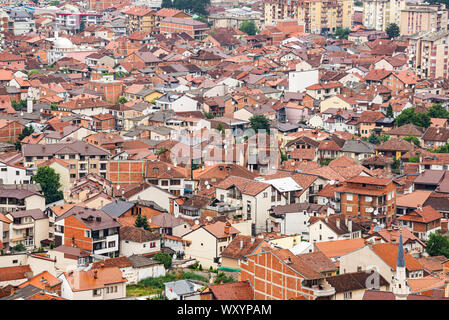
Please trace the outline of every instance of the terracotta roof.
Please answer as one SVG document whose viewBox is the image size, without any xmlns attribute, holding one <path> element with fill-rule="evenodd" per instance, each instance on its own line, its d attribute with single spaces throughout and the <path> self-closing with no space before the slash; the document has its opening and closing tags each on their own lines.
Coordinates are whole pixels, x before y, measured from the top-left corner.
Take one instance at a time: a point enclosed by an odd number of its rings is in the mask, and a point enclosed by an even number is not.
<svg viewBox="0 0 449 320">
<path fill-rule="evenodd" d="M 398 253 L 398 245 L 390 243 L 384 243 L 382 244 L 376 244 L 372 245 L 372 251 L 378 255 L 386 264 L 390 266 L 391 269 L 396 270 L 397 259 Z M 418 260 L 409 254 L 405 252 L 405 264 L 406 268 L 410 271 L 420 270 L 424 269 L 422 265 L 418 261 Z"/>
<path fill-rule="evenodd" d="M 23 265 L 25 266 L 20 266 L 6 267 L 0 268 L 0 282 L 6 281 L 19 280 L 28 278 L 26 274 L 32 274 L 32 271 L 29 265 Z"/>
<path fill-rule="evenodd" d="M 242 178 L 233 176 L 230 176 L 219 183 L 214 187 L 221 189 L 228 189 L 234 186 L 243 194 L 251 195 L 254 196 L 258 194 L 266 189 L 270 187 L 270 184 Z"/>
<path fill-rule="evenodd" d="M 330 260 L 330 258 L 320 251 L 315 252 L 302 254 L 299 255 L 299 257 L 316 271 L 322 273 L 333 272 L 337 270 L 337 268 L 335 264 Z"/>
<path fill-rule="evenodd" d="M 397 195 L 396 200 L 396 205 L 400 207 L 407 207 L 416 208 L 419 206 L 423 206 L 423 205 L 426 201 L 432 192 L 433 191 L 419 190 L 415 190 L 414 192 L 402 195 Z"/>
<path fill-rule="evenodd" d="M 120 256 L 120 257 L 111 258 L 96 262 L 95 261 L 92 265 L 92 269 L 97 269 L 113 267 L 124 268 L 133 266 L 132 265 L 132 264 L 128 259 L 128 258 L 124 256 Z"/>
<path fill-rule="evenodd" d="M 427 257 L 422 257 L 418 259 L 418 260 L 425 270 L 430 273 L 439 272 L 443 270 L 443 263 L 448 259 L 444 256 L 429 256 Z"/>
<path fill-rule="evenodd" d="M 212 285 L 209 287 L 214 296 L 218 300 L 254 300 L 254 294 L 253 290 L 251 286 L 248 282 L 242 282 L 227 283 Z"/>
<path fill-rule="evenodd" d="M 243 259 L 247 255 L 251 254 L 265 239 L 255 238 L 250 236 L 242 235 L 237 235 L 222 252 L 220 256 L 235 259 Z"/>
<path fill-rule="evenodd" d="M 301 255 L 294 255 L 290 250 L 286 249 L 280 249 L 282 250 L 271 251 L 271 253 L 279 258 L 287 266 L 291 268 L 297 272 L 306 279 L 320 279 L 324 277 L 306 262 L 306 261 L 301 258 Z"/>
<path fill-rule="evenodd" d="M 159 239 L 159 236 L 156 234 L 146 230 L 142 228 L 139 228 L 131 226 L 125 226 L 120 228 L 120 239 L 122 240 L 126 240 L 140 243 L 157 240 Z"/>
<path fill-rule="evenodd" d="M 47 286 L 53 287 L 61 283 L 62 281 L 51 274 L 47 271 L 43 271 L 43 272 L 37 275 L 25 282 L 19 285 L 19 288 L 22 288 L 28 285 L 32 285 L 38 288 L 44 289 L 45 290 Z"/>
<path fill-rule="evenodd" d="M 425 223 L 429 223 L 442 218 L 444 217 L 442 214 L 430 206 L 425 206 L 427 207 L 422 207 L 424 208 L 419 207 L 412 212 L 409 213 L 401 216 L 396 219 L 400 220 L 411 221 Z"/>
<path fill-rule="evenodd" d="M 226 223 L 221 221 L 217 221 L 217 222 L 203 226 L 203 228 L 217 238 L 224 238 L 229 236 L 233 234 L 237 234 L 241 232 L 235 228 L 231 226 L 230 226 L 229 230 L 229 234 L 225 234 L 225 229 Z"/>
<path fill-rule="evenodd" d="M 82 270 L 78 270 L 71 272 L 65 272 L 64 275 L 73 291 L 81 291 L 97 289 L 103 288 L 107 285 L 112 284 L 126 282 L 127 280 L 123 277 L 122 273 L 118 267 L 111 267 L 108 268 L 91 269 L 87 271 Z"/>
<path fill-rule="evenodd" d="M 320 242 L 314 243 L 315 247 L 320 251 L 324 253 L 327 257 L 332 258 L 336 258 L 353 251 L 357 249 L 362 248 L 365 244 L 364 239 L 360 238 L 355 238 L 353 239 L 348 239 L 329 241 Z"/>
<path fill-rule="evenodd" d="M 443 142 L 445 143 L 449 141 L 449 129 L 444 128 L 430 127 L 426 130 L 426 131 L 422 137 L 422 140 L 427 141 L 436 141 Z"/>
</svg>

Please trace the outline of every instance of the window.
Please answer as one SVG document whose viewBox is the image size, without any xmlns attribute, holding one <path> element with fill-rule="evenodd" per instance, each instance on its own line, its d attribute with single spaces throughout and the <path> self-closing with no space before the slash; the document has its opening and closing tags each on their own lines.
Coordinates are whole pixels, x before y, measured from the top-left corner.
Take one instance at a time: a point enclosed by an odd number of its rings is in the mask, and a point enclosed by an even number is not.
<svg viewBox="0 0 449 320">
<path fill-rule="evenodd" d="M 344 298 L 345 300 L 349 300 L 352 299 L 352 292 L 345 292 L 344 294 Z"/>
<path fill-rule="evenodd" d="M 349 201 L 353 201 L 353 195 L 351 194 L 347 194 L 346 196 L 346 200 Z"/>
<path fill-rule="evenodd" d="M 16 171 L 16 174 L 17 176 L 21 174 L 20 173 L 19 171 Z"/>
<path fill-rule="evenodd" d="M 85 230 L 85 237 L 90 238 L 91 236 L 91 231 L 89 230 Z"/>
<path fill-rule="evenodd" d="M 112 248 L 115 247 L 115 241 L 112 241 L 108 242 L 108 248 Z"/>
<path fill-rule="evenodd" d="M 93 292 L 93 296 L 100 296 L 101 294 L 101 289 L 94 289 Z"/>
<path fill-rule="evenodd" d="M 156 246 L 156 242 L 151 242 L 150 244 L 150 248 L 155 248 Z"/>
</svg>

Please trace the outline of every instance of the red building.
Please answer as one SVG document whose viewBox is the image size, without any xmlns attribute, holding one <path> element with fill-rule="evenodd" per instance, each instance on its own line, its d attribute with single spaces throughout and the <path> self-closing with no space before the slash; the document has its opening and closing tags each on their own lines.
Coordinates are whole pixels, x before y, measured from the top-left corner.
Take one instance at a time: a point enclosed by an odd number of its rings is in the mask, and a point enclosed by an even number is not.
<svg viewBox="0 0 449 320">
<path fill-rule="evenodd" d="M 180 33 L 184 32 L 197 40 L 203 40 L 207 36 L 206 32 L 210 29 L 207 24 L 193 19 L 189 19 L 172 17 L 167 17 L 160 22 L 160 33 L 170 33 L 168 34 L 175 33 Z"/>
<path fill-rule="evenodd" d="M 1 53 L 0 54 L 0 66 L 4 66 L 10 69 L 19 70 L 24 70 L 25 68 L 25 58 L 22 57 L 17 55 L 12 54 L 8 52 L 3 52 Z"/>
<path fill-rule="evenodd" d="M 335 290 L 326 282 L 325 277 L 304 259 L 299 255 L 295 255 L 287 249 L 277 250 L 261 251 L 255 254 L 248 256 L 246 260 L 241 260 L 240 265 L 241 272 L 240 281 L 249 281 L 254 291 L 254 300 L 278 300 L 301 299 L 313 300 L 320 299 L 324 300 L 335 294 Z"/>
<path fill-rule="evenodd" d="M 104 114 L 100 114 L 92 116 L 93 122 L 93 129 L 96 131 L 102 131 L 109 132 L 115 130 L 115 118 L 112 114 L 108 113 Z"/>
<path fill-rule="evenodd" d="M 392 179 L 363 176 L 358 176 L 345 181 L 345 185 L 335 188 L 336 198 L 341 200 L 339 211 L 343 214 L 348 215 L 369 217 L 375 219 L 380 223 L 384 223 L 390 225 L 395 215 L 396 205 L 396 186 Z"/>
<path fill-rule="evenodd" d="M 25 127 L 25 126 L 16 121 L 13 121 L 4 119 L 0 119 L 0 142 L 8 142 L 8 141 L 12 142 L 12 143 L 17 141 L 20 134 Z"/>
<path fill-rule="evenodd" d="M 126 6 L 130 4 L 130 0 L 88 0 L 88 9 L 93 10 L 102 11 L 109 8 L 120 8 Z"/>
<path fill-rule="evenodd" d="M 123 93 L 123 82 L 118 80 L 114 80 L 112 76 L 110 77 L 103 77 L 102 79 L 90 80 L 87 85 L 88 89 L 98 92 L 103 93 L 105 100 L 114 104 Z"/>
</svg>

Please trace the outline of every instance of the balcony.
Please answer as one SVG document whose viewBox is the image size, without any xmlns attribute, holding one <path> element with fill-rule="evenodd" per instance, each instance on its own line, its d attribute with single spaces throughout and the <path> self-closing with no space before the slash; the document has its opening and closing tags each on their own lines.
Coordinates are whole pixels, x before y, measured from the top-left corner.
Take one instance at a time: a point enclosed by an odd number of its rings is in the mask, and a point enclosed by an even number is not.
<svg viewBox="0 0 449 320">
<path fill-rule="evenodd" d="M 13 229 L 17 229 L 19 230 L 23 229 L 32 228 L 34 227 L 34 223 L 32 221 L 31 223 L 19 224 L 15 224 L 14 222 L 13 227 Z"/>
<path fill-rule="evenodd" d="M 322 284 L 324 285 L 314 285 L 310 288 L 308 288 L 306 289 L 312 290 L 314 295 L 318 298 L 319 297 L 325 297 L 334 295 L 336 291 L 334 290 L 336 289 L 327 284 Z"/>
</svg>

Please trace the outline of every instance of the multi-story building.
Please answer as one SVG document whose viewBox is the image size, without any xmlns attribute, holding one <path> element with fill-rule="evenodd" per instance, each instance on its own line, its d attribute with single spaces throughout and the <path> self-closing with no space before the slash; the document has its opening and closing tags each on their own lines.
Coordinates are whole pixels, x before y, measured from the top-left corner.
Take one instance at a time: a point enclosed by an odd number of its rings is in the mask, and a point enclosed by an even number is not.
<svg viewBox="0 0 449 320">
<path fill-rule="evenodd" d="M 94 173 L 106 178 L 107 164 L 109 152 L 103 149 L 81 141 L 72 141 L 70 142 L 43 145 L 37 144 L 27 144 L 22 146 L 22 153 L 24 157 L 24 163 L 25 167 L 36 167 L 40 164 L 48 160 L 55 158 L 62 160 L 69 165 L 70 179 L 71 183 L 89 173 Z"/>
<path fill-rule="evenodd" d="M 90 252 L 94 254 L 113 257 L 119 255 L 119 229 L 121 225 L 116 219 L 110 216 L 103 211 L 79 206 L 75 206 L 64 213 L 55 220 L 55 247 L 62 245 L 69 246 L 75 246 Z"/>
<path fill-rule="evenodd" d="M 82 22 L 85 26 L 95 24 L 101 24 L 102 22 L 103 15 L 95 12 L 56 12 L 56 22 L 61 29 L 65 29 L 74 31 L 80 29 Z"/>
<path fill-rule="evenodd" d="M 185 32 L 192 37 L 197 40 L 202 40 L 207 37 L 207 32 L 210 28 L 207 24 L 193 19 L 178 18 L 172 17 L 167 17 L 160 22 L 160 33 L 164 34 L 179 33 Z"/>
<path fill-rule="evenodd" d="M 448 19 L 448 13 L 445 4 L 436 4 L 432 5 L 426 4 L 414 4 L 412 5 L 407 5 L 406 8 L 401 10 L 400 15 L 400 31 L 401 35 L 411 35 L 419 32 L 432 31 L 436 32 L 443 31 L 447 31 Z"/>
<path fill-rule="evenodd" d="M 254 291 L 254 299 L 259 300 L 286 300 L 296 298 L 304 298 L 308 300 L 327 299 L 335 294 L 335 289 L 325 280 L 325 276 L 317 270 L 318 268 L 300 255 L 294 255 L 289 249 L 275 250 L 261 250 L 248 256 L 240 261 L 241 274 L 240 279 L 243 281 L 249 281 Z"/>
<path fill-rule="evenodd" d="M 448 74 L 448 56 L 447 58 L 449 47 L 449 32 L 445 31 L 435 32 L 430 31 L 426 32 L 422 32 L 408 37 L 409 38 L 408 55 L 408 65 L 420 78 L 447 78 Z"/>
<path fill-rule="evenodd" d="M 405 8 L 406 4 L 406 0 L 368 0 L 363 2 L 363 9 L 364 13 L 363 18 L 363 25 L 370 29 L 381 30 L 385 30 L 390 24 L 394 23 L 399 26 L 400 22 L 401 10 Z"/>
<path fill-rule="evenodd" d="M 345 215 L 369 217 L 376 223 L 390 225 L 395 215 L 396 197 L 396 186 L 392 179 L 363 176 L 358 176 L 345 181 L 344 185 L 337 187 L 335 191 L 337 202 L 336 212 L 340 212 Z"/>
<path fill-rule="evenodd" d="M 37 192 L 32 190 L 32 188 L 28 189 L 23 189 L 24 186 L 16 185 L 4 185 L 0 187 L 0 212 L 5 213 L 9 212 L 36 209 L 45 210 L 45 200 L 44 196 Z"/>
<path fill-rule="evenodd" d="M 144 7 L 132 7 L 122 12 L 127 16 L 127 21 L 128 35 L 136 31 L 147 32 L 155 32 L 155 11 L 152 9 Z"/>
<path fill-rule="evenodd" d="M 265 17 L 265 25 L 274 25 L 279 21 L 293 18 L 301 22 L 305 22 L 305 31 L 313 33 L 333 33 L 338 28 L 350 28 L 352 25 L 352 1 L 344 0 L 323 1 L 301 0 L 290 1 L 284 0 L 267 0 L 264 7 Z"/>
<path fill-rule="evenodd" d="M 18 211 L 13 211 L 6 214 L 5 216 L 13 222 L 8 225 L 10 226 L 9 233 L 9 244 L 11 248 L 18 244 L 22 243 L 25 247 L 30 248 L 40 247 L 42 239 L 43 240 L 49 239 L 49 219 L 41 209 L 34 209 L 30 210 Z"/>
<path fill-rule="evenodd" d="M 123 90 L 123 82 L 119 80 L 115 80 L 113 75 L 106 75 L 99 79 L 93 79 L 88 82 L 87 87 L 90 90 L 102 93 L 104 95 L 104 99 L 109 102 L 115 103 L 122 94 Z"/>
<path fill-rule="evenodd" d="M 89 10 L 95 10 L 102 11 L 106 9 L 113 8 L 113 7 L 117 8 L 129 5 L 129 1 L 127 0 L 88 0 L 87 2 L 87 6 Z"/>
</svg>

